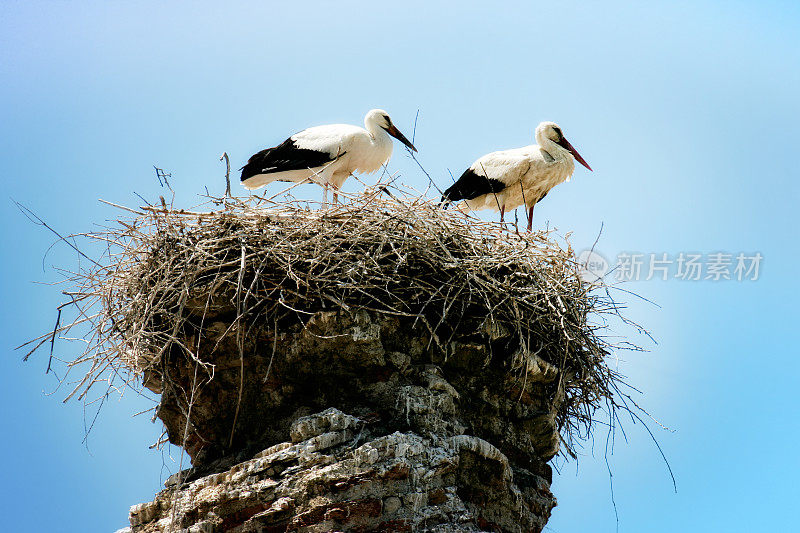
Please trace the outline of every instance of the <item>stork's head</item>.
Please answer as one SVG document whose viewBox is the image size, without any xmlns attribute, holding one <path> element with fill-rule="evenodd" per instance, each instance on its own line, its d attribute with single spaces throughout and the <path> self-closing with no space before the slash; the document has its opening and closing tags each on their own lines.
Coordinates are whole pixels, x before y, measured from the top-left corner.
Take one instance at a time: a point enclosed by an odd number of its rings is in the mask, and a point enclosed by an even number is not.
<svg viewBox="0 0 800 533">
<path fill-rule="evenodd" d="M 414 152 L 418 151 L 413 145 L 394 125 L 387 112 L 381 109 L 373 109 L 366 114 L 365 121 L 365 126 L 367 130 L 372 132 L 376 128 L 380 128 L 384 130 L 390 135 L 396 138 Z"/>
<path fill-rule="evenodd" d="M 540 145 L 546 140 L 551 141 L 568 151 L 581 164 L 591 171 L 592 169 L 584 159 L 580 155 L 577 151 L 565 138 L 561 129 L 556 123 L 547 121 L 539 124 L 536 130 L 536 138 Z"/>
</svg>

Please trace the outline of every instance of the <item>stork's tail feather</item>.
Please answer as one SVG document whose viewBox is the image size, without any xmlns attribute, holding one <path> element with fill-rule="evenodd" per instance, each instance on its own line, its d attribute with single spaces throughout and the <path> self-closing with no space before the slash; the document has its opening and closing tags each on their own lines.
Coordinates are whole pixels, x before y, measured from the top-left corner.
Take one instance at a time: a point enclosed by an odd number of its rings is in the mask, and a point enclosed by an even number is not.
<svg viewBox="0 0 800 533">
<path fill-rule="evenodd" d="M 240 169 L 242 171 L 241 176 L 241 182 L 244 182 L 252 177 L 262 173 L 262 166 L 259 162 L 253 161 L 252 159 Z"/>
<path fill-rule="evenodd" d="M 461 192 L 458 186 L 458 183 L 455 183 L 443 192 L 439 205 L 444 209 L 448 207 L 454 202 L 458 201 L 464 198 L 464 196 Z"/>
</svg>

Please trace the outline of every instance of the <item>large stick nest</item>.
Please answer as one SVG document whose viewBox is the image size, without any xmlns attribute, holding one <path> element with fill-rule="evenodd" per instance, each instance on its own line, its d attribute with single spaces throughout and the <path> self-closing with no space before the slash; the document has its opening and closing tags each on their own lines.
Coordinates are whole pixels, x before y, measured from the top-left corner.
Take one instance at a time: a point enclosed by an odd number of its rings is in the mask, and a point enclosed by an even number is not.
<svg viewBox="0 0 800 533">
<path fill-rule="evenodd" d="M 144 373 L 159 366 L 162 356 L 177 349 L 213 373 L 213 362 L 179 335 L 184 323 L 197 314 L 227 312 L 231 335 L 246 335 L 248 325 L 263 321 L 268 324 L 298 323 L 320 310 L 361 309 L 403 317 L 427 329 L 431 340 L 429 349 L 447 358 L 456 340 L 483 331 L 488 338 L 504 338 L 517 352 L 513 372 L 541 360 L 559 368 L 557 421 L 565 443 L 589 436 L 596 411 L 614 406 L 620 378 L 607 362 L 612 347 L 602 336 L 603 315 L 619 313 L 606 291 L 582 281 L 571 247 L 558 244 L 550 232 L 524 233 L 441 208 L 427 199 L 382 194 L 377 190 L 328 209 L 312 210 L 298 202 L 227 199 L 210 212 L 190 212 L 166 208 L 142 208 L 133 218 L 88 236 L 107 245 L 100 260 L 70 277 L 76 288 L 65 292 L 78 313 L 76 320 L 39 339 L 39 347 L 60 338 L 81 336 L 87 345 L 82 355 L 65 361 L 69 369 L 80 373 L 69 396 L 84 398 L 96 384 L 135 384 Z"/>
</svg>

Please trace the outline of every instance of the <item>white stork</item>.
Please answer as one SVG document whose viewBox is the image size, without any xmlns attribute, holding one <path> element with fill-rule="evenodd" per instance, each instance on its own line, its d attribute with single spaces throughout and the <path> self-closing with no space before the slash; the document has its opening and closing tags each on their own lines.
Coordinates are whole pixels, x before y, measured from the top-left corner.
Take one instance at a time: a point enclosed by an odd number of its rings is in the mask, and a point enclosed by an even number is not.
<svg viewBox="0 0 800 533">
<path fill-rule="evenodd" d="M 533 208 L 554 186 L 569 179 L 573 173 L 575 159 L 591 171 L 590 167 L 573 146 L 567 141 L 558 125 L 552 122 L 541 122 L 536 129 L 535 138 L 538 144 L 515 149 L 493 152 L 483 156 L 473 163 L 452 186 L 443 193 L 442 201 L 445 205 L 463 199 L 471 209 L 494 209 L 500 211 L 501 223 L 505 212 L 524 204 L 527 208 L 528 232 L 532 230 Z"/>
<path fill-rule="evenodd" d="M 293 135 L 277 146 L 263 150 L 252 156 L 242 168 L 241 181 L 246 189 L 256 189 L 274 181 L 283 181 L 299 183 L 307 181 L 317 182 L 325 187 L 325 200 L 327 203 L 327 188 L 329 184 L 334 190 L 334 204 L 338 199 L 338 190 L 353 172 L 374 173 L 391 157 L 393 145 L 390 134 L 415 152 L 415 147 L 393 124 L 388 114 L 380 109 L 373 109 L 367 113 L 364 120 L 365 128 L 344 124 L 326 125 L 308 128 Z"/>
</svg>

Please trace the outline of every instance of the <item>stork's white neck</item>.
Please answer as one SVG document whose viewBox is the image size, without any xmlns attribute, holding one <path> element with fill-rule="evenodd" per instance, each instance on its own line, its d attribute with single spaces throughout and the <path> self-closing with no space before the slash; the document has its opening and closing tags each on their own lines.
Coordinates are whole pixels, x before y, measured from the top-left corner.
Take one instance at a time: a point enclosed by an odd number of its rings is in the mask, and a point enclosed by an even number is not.
<svg viewBox="0 0 800 533">
<path fill-rule="evenodd" d="M 357 169 L 362 172 L 370 173 L 380 168 L 390 157 L 392 153 L 393 147 L 392 139 L 385 129 L 381 127 L 377 121 L 373 120 L 369 116 L 365 118 L 364 125 L 369 138 L 370 147 L 364 146 L 364 150 L 357 154 L 355 153 L 351 154 L 351 160 Z"/>
<path fill-rule="evenodd" d="M 382 144 L 386 142 L 392 142 L 387 132 L 381 127 L 377 125 L 374 121 L 370 120 L 365 120 L 365 128 L 376 143 Z"/>
<path fill-rule="evenodd" d="M 574 171 L 575 163 L 573 155 L 566 149 L 545 135 L 541 129 L 537 128 L 536 133 L 536 141 L 547 162 L 553 165 L 552 169 L 556 172 L 557 180 L 552 184 L 554 185 L 562 181 L 569 180 Z"/>
<path fill-rule="evenodd" d="M 535 136 L 538 146 L 545 151 L 556 161 L 569 161 L 573 159 L 572 154 L 567 150 L 546 136 L 545 136 L 543 131 L 537 130 Z"/>
</svg>

